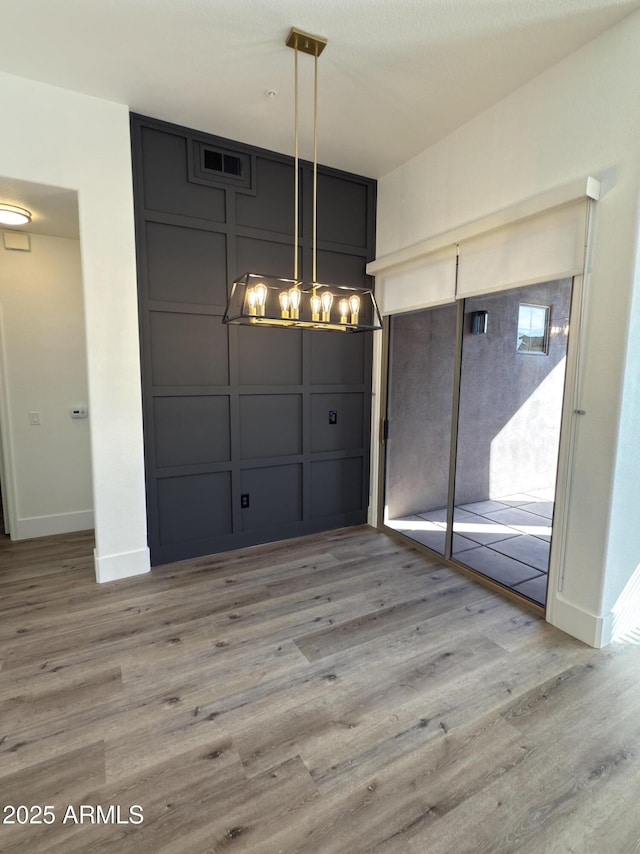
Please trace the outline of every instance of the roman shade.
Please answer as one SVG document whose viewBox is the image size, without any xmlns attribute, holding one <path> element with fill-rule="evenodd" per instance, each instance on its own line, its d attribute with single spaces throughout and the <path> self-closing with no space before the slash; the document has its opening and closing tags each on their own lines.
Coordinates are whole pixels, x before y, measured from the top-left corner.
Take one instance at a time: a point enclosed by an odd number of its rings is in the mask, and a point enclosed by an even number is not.
<svg viewBox="0 0 640 854">
<path fill-rule="evenodd" d="M 586 246 L 588 201 L 583 199 L 526 218 L 460 241 L 456 295 L 458 299 L 530 284 L 575 276 L 583 273 Z"/>
<path fill-rule="evenodd" d="M 426 255 L 408 264 L 393 267 L 378 274 L 376 278 L 376 294 L 382 315 L 389 315 L 427 308 L 453 302 L 455 298 L 456 266 L 456 248 L 454 244 Z"/>
<path fill-rule="evenodd" d="M 599 199 L 600 183 L 591 176 L 571 182 L 403 248 L 368 263 L 366 272 L 376 277 L 376 294 L 382 315 L 391 315 L 445 304 L 453 300 L 541 282 L 576 276 L 584 272 L 590 204 Z"/>
</svg>

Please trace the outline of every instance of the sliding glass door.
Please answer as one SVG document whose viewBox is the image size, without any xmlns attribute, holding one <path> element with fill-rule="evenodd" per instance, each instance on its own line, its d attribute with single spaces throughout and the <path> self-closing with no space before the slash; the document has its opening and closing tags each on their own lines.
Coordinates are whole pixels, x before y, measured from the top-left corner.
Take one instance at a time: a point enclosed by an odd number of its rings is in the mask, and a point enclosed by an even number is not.
<svg viewBox="0 0 640 854">
<path fill-rule="evenodd" d="M 562 280 L 470 298 L 461 303 L 392 318 L 389 354 L 386 467 L 385 524 L 442 555 L 539 604 L 545 605 L 556 483 L 572 285 L 571 280 Z"/>
<path fill-rule="evenodd" d="M 465 300 L 455 478 L 455 524 L 451 558 L 541 604 L 545 604 L 563 400 L 571 291 L 571 280 L 563 280 Z M 474 320 L 482 311 L 487 331 L 473 333 Z"/>
</svg>

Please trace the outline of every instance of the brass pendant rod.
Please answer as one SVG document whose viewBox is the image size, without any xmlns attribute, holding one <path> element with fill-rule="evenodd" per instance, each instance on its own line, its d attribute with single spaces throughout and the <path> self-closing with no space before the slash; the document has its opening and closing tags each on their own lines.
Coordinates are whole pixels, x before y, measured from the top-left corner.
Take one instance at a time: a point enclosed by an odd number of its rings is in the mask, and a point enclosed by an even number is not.
<svg viewBox="0 0 640 854">
<path fill-rule="evenodd" d="M 298 108 L 298 48 L 296 43 L 294 54 L 294 100 L 295 104 L 294 109 L 294 216 L 294 281 L 297 283 L 299 279 L 298 273 L 299 245 L 299 156 L 298 127 L 299 123 Z"/>
<path fill-rule="evenodd" d="M 318 51 L 316 46 L 314 58 L 314 125 L 313 132 L 314 136 L 313 187 L 313 235 L 312 258 L 312 283 L 315 296 L 317 277 L 317 134 L 318 112 Z"/>
</svg>

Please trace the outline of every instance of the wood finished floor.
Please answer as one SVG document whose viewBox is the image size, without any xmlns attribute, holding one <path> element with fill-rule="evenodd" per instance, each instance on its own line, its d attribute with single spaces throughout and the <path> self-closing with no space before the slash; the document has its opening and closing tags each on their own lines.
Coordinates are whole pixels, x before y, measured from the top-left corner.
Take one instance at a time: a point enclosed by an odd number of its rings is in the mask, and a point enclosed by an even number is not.
<svg viewBox="0 0 640 854">
<path fill-rule="evenodd" d="M 200 854 L 206 852 L 360 854 L 364 852 L 451 854 L 516 851 L 543 854 L 628 854 L 640 851 L 640 648 L 621 644 L 597 652 L 552 628 L 536 615 L 385 535 L 363 527 L 156 568 L 150 575 L 101 586 L 94 584 L 91 536 L 80 534 L 0 546 L 0 804 L 53 805 L 57 819 L 53 825 L 0 825 L 1 852 Z M 134 803 L 144 807 L 143 825 L 62 824 L 67 805 L 120 805 L 123 820 Z"/>
</svg>

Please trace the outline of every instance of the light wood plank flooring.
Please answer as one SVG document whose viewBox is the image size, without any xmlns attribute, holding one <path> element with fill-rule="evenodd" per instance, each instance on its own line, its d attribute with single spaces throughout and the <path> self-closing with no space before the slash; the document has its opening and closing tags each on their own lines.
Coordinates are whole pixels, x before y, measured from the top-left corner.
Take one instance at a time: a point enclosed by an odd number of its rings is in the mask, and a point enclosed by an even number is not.
<svg viewBox="0 0 640 854">
<path fill-rule="evenodd" d="M 89 533 L 0 546 L 0 805 L 52 805 L 53 824 L 0 825 L 1 852 L 204 854 L 208 852 L 359 854 L 366 852 L 433 854 L 525 852 L 540 854 L 629 854 L 640 851 L 640 649 L 622 644 L 597 652 L 553 629 L 533 613 L 384 534 L 362 527 L 155 568 L 150 575 L 102 586 L 94 583 Z M 120 806 L 120 822 L 128 821 L 132 804 L 143 807 L 143 824 L 62 823 L 67 808 Z"/>
</svg>

